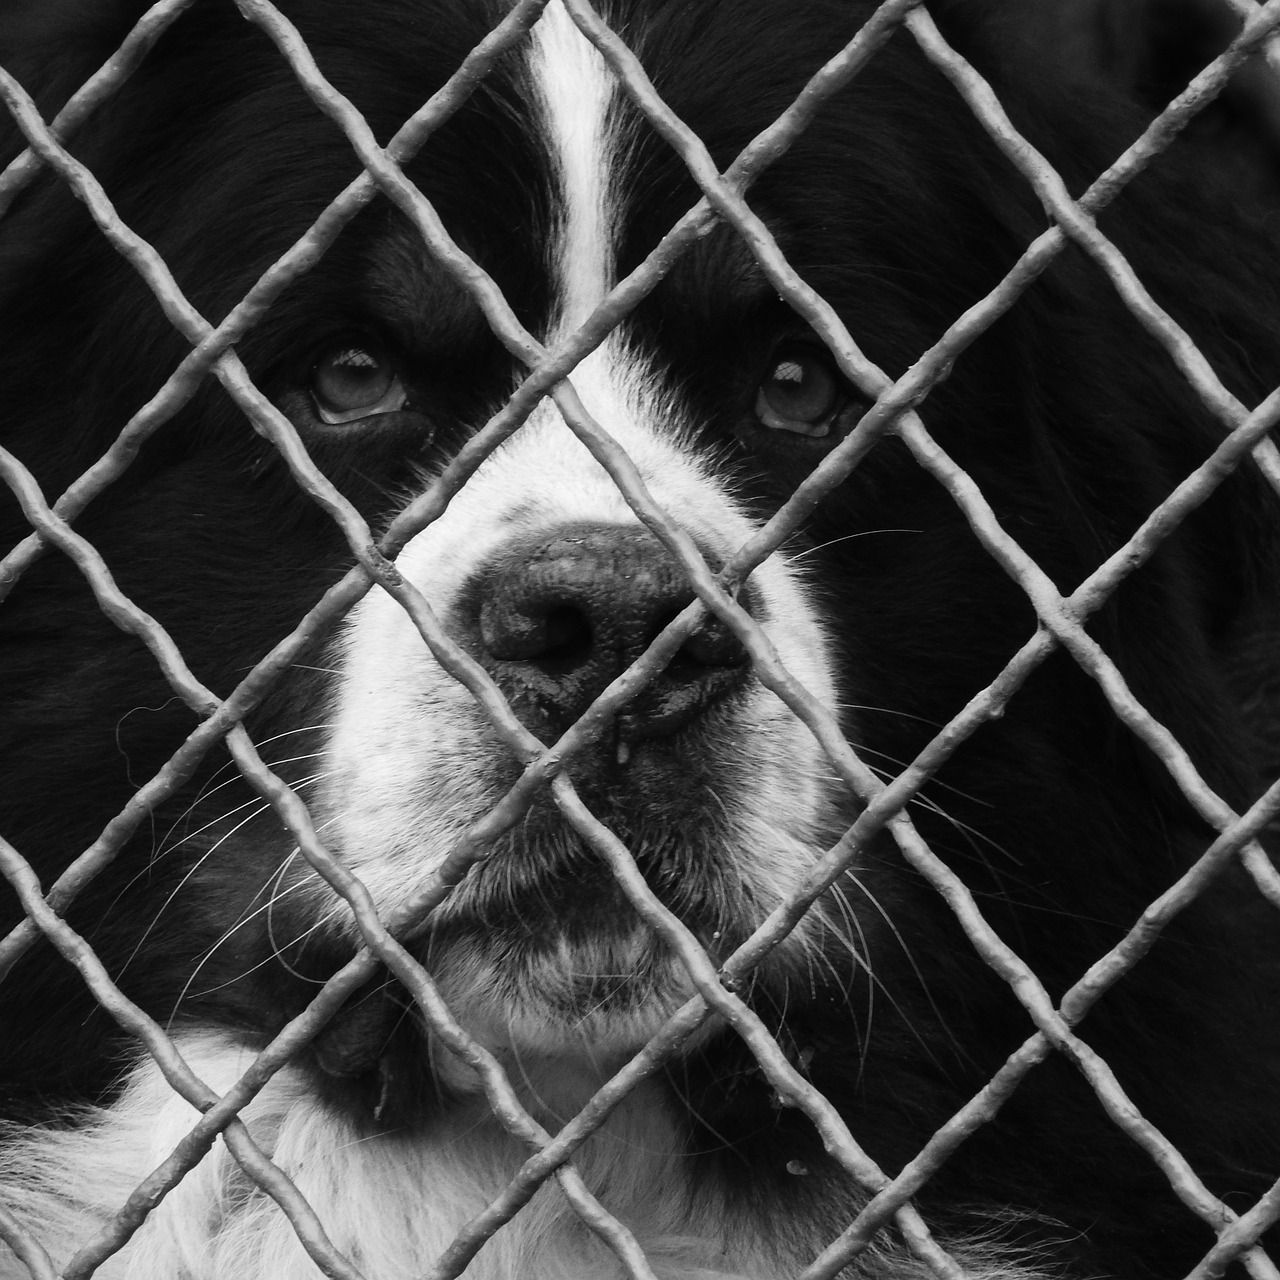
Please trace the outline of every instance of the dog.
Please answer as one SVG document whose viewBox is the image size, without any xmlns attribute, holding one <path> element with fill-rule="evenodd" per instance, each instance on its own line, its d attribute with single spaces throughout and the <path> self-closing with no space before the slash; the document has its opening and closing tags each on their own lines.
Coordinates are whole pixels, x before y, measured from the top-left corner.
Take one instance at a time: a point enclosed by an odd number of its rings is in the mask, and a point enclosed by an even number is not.
<svg viewBox="0 0 1280 1280">
<path fill-rule="evenodd" d="M 909 31 L 899 29 L 752 178 L 745 198 L 789 266 L 835 312 L 869 362 L 856 378 L 730 221 L 707 214 L 660 270 L 643 265 L 703 193 L 560 0 L 549 0 L 403 164 L 430 208 L 378 192 L 236 338 L 234 364 L 200 380 L 69 522 L 74 534 L 0 579 L 0 729 L 8 943 L 3 999 L 2 1277 L 25 1276 L 35 1239 L 60 1268 L 94 1240 L 96 1275 L 134 1280 L 305 1280 L 328 1254 L 264 1190 L 248 1139 L 293 1180 L 332 1246 L 369 1280 L 428 1275 L 443 1254 L 475 1280 L 584 1280 L 634 1274 L 614 1247 L 626 1232 L 660 1280 L 765 1280 L 804 1272 L 904 1168 L 912 1199 L 821 1273 L 912 1280 L 951 1264 L 982 1280 L 1186 1275 L 1280 1176 L 1280 987 L 1275 908 L 1234 855 L 1140 940 L 1146 951 L 1042 1042 L 1037 1020 L 1119 945 L 1219 835 L 1182 786 L 1189 767 L 1236 813 L 1274 781 L 1277 495 L 1247 458 L 1088 616 L 1088 635 L 1187 757 L 1176 779 L 1062 644 L 998 699 L 991 684 L 1047 623 L 972 526 L 971 491 L 923 465 L 905 418 L 875 436 L 873 365 L 896 379 L 1001 281 L 1049 224 L 1038 197 Z M 5 553 L 108 448 L 187 355 L 363 171 L 352 141 L 309 95 L 264 26 L 226 4 L 197 0 L 160 32 L 128 78 L 67 139 L 124 223 L 154 248 L 190 307 L 156 295 L 53 173 L 27 182 L 0 223 Z M 1069 247 L 907 405 L 1051 586 L 1068 596 L 1220 445 L 1228 430 L 1083 249 Z M 1206 179 L 1197 143 L 1178 141 L 1114 197 L 1100 224 L 1235 396 L 1252 407 L 1280 383 L 1280 271 L 1267 199 Z M 820 0 L 614 0 L 602 13 L 722 172 L 860 30 L 872 6 Z M 318 68 L 384 146 L 514 9 L 489 0 L 298 0 L 283 6 Z M 1142 106 L 1003 51 L 986 14 L 958 4 L 939 20 L 1077 195 L 1140 133 Z M 48 119 L 118 46 L 143 6 L 48 0 L 5 6 L 0 58 Z M 282 1032 L 299 1038 L 201 1160 L 117 1228 L 115 1214 Z M 631 1087 L 572 1153 L 573 1169 L 484 1220 L 531 1154 L 530 1133 L 559 1131 L 618 1072 Z M 83 944 L 79 969 L 23 920 L 38 909 L 19 857 Z M 230 719 L 197 750 L 184 741 L 282 643 L 279 671 Z M 877 789 L 929 749 L 932 766 L 904 810 L 867 829 Z M 203 1103 L 138 1042 L 129 1008 L 172 1038 Z M 1243 1227 L 1211 1274 L 1244 1274 L 1241 1251 L 1267 1245 L 1264 1221 Z M 981 694 L 991 715 L 938 756 L 938 733 Z M 90 989 L 89 951 L 128 1002 L 123 1026 Z M 597 308 L 640 269 L 652 275 L 604 325 Z M 819 490 L 843 443 L 860 431 L 872 447 Z M 569 366 L 529 389 L 529 368 L 569 349 Z M 476 270 L 424 243 L 433 220 Z M 657 1035 L 667 1047 L 645 1070 L 628 1067 Z M 95 875 L 57 882 L 92 847 Z M 313 999 L 336 989 L 321 1018 L 298 1034 Z"/>
</svg>

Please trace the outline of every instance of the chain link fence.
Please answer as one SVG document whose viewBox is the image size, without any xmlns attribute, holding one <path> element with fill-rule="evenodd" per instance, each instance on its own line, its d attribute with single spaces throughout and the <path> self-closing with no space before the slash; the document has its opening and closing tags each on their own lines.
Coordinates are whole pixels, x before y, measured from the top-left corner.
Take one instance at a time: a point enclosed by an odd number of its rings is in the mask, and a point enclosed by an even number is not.
<svg viewBox="0 0 1280 1280">
<path fill-rule="evenodd" d="M 1094 219 L 1255 53 L 1280 58 L 1269 38 L 1280 26 L 1280 1 L 1233 0 L 1243 31 L 1078 199 L 1011 122 L 989 85 L 944 39 L 920 0 L 886 0 L 842 51 L 816 73 L 786 111 L 724 170 L 658 95 L 636 56 L 585 0 L 563 0 L 574 22 L 604 57 L 625 94 L 687 166 L 703 195 L 577 331 L 550 350 L 523 327 L 492 280 L 458 245 L 402 169 L 502 58 L 525 41 L 547 0 L 521 0 L 383 148 L 357 109 L 326 79 L 295 27 L 267 0 L 234 0 L 242 14 L 271 38 L 315 104 L 341 128 L 364 169 L 216 327 L 188 302 L 160 255 L 121 220 L 95 176 L 66 150 L 68 140 L 129 76 L 194 0 L 163 0 L 150 8 L 114 55 L 47 124 L 16 79 L 0 71 L 0 92 L 30 147 L 0 175 L 0 213 L 47 166 L 87 205 L 102 234 L 144 279 L 191 351 L 97 462 L 51 503 L 19 458 L 0 449 L 0 470 L 33 528 L 0 562 L 0 599 L 40 556 L 53 551 L 74 560 L 109 619 L 144 642 L 176 695 L 199 716 L 199 725 L 53 885 L 42 887 L 21 851 L 0 838 L 0 866 L 29 917 L 0 942 L 0 974 L 44 935 L 114 1019 L 148 1049 L 171 1087 L 202 1114 L 189 1133 L 60 1273 L 79 1280 L 124 1246 L 156 1205 L 221 1137 L 250 1179 L 277 1202 L 324 1275 L 361 1280 L 289 1177 L 264 1153 L 238 1115 L 263 1086 L 315 1038 L 354 992 L 384 965 L 413 997 L 432 1032 L 478 1074 L 496 1118 L 530 1153 L 504 1192 L 458 1236 L 428 1274 L 436 1280 L 459 1276 L 487 1239 L 552 1178 L 585 1224 L 609 1244 L 632 1280 L 654 1278 L 637 1240 L 594 1196 L 574 1167 L 574 1154 L 621 1100 L 714 1016 L 741 1036 L 781 1101 L 806 1113 L 834 1158 L 870 1196 L 843 1234 L 804 1270 L 802 1280 L 831 1280 L 890 1223 L 939 1278 L 963 1276 L 912 1204 L 912 1196 L 1050 1054 L 1064 1054 L 1088 1081 L 1108 1115 L 1158 1165 L 1187 1209 L 1210 1225 L 1218 1240 L 1192 1275 L 1211 1277 L 1237 1256 L 1256 1280 L 1280 1275 L 1256 1241 L 1280 1216 L 1280 1182 L 1242 1213 L 1211 1194 L 1184 1157 L 1136 1110 L 1108 1065 L 1072 1031 L 1096 1001 L 1140 960 L 1162 930 L 1231 860 L 1242 859 L 1260 893 L 1280 909 L 1280 876 L 1256 839 L 1280 811 L 1280 781 L 1240 814 L 1209 787 L 1182 746 L 1132 695 L 1115 664 L 1085 630 L 1086 621 L 1237 466 L 1255 466 L 1280 495 L 1280 455 L 1266 434 L 1280 418 L 1280 389 L 1252 410 L 1229 392 L 1180 326 L 1157 304 Z M 905 27 L 1034 190 L 1053 220 L 991 293 L 969 309 L 896 381 L 867 359 L 829 304 L 804 283 L 742 193 L 899 28 Z M 938 445 L 913 407 L 1068 245 L 1077 245 L 1103 269 L 1132 313 L 1165 349 L 1222 428 L 1221 443 L 1076 590 L 1065 596 L 1001 525 L 977 484 Z M 1005 707 L 1031 672 L 1062 648 L 1094 679 L 1121 721 L 1162 763 L 1197 813 L 1219 833 L 1207 850 L 1056 1003 L 1029 968 L 989 925 L 967 885 L 923 842 L 906 807 L 960 744 Z M 1040 625 L 1002 670 L 891 782 L 881 782 L 827 711 L 792 678 L 733 589 L 801 526 L 809 512 L 892 431 L 951 495 L 981 544 L 1028 596 Z M 652 500 L 636 468 L 574 394 L 572 371 L 656 285 L 679 256 L 717 220 L 736 230 L 778 292 L 827 344 L 841 372 L 874 403 L 854 429 L 719 572 L 711 570 L 677 520 Z M 260 1054 L 231 1090 L 220 1096 L 193 1073 L 164 1029 L 126 996 L 62 914 L 211 750 L 224 741 L 242 775 L 273 808 L 309 864 L 348 903 L 365 945 Z M 396 556 L 546 396 L 615 482 L 631 509 L 681 564 L 698 597 L 556 743 L 540 742 L 523 727 L 488 674 L 447 634 L 424 597 L 393 569 Z M 796 891 L 718 969 L 683 923 L 653 894 L 627 848 L 580 800 L 571 778 L 574 754 L 665 666 L 708 614 L 719 618 L 748 650 L 757 677 L 812 731 L 862 812 Z M 1005 979 L 1030 1018 L 1026 1042 L 895 1178 L 878 1168 L 829 1102 L 804 1078 L 738 992 L 754 968 L 882 830 L 952 909 L 977 953 Z M 478 303 L 494 333 L 527 370 L 516 393 L 379 537 L 310 458 L 294 426 L 253 383 L 234 346 L 380 192 L 406 215 L 428 251 Z M 637 912 L 685 964 L 698 993 L 554 1136 L 527 1112 L 499 1062 L 461 1027 L 404 940 L 504 830 L 543 792 L 615 875 Z M 412 902 L 381 918 L 363 884 L 325 849 L 303 801 L 264 761 L 242 723 L 301 654 L 376 584 L 400 602 L 438 662 L 470 691 L 523 769 L 518 782 L 470 831 Z M 202 684 L 164 628 L 117 588 L 104 561 L 73 523 L 210 376 L 218 380 L 306 492 L 339 526 L 357 563 L 222 700 Z M 14 1214 L 0 1207 L 0 1236 L 39 1280 L 58 1274 L 43 1245 Z"/>
</svg>

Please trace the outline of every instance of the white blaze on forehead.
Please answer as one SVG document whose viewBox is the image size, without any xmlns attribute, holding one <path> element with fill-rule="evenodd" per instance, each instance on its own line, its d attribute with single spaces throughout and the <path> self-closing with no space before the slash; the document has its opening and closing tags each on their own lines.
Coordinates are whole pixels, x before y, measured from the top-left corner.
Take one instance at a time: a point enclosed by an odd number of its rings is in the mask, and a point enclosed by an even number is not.
<svg viewBox="0 0 1280 1280">
<path fill-rule="evenodd" d="M 612 159 L 614 146 L 611 112 L 616 82 L 600 54 L 575 25 L 559 0 L 551 0 L 534 30 L 529 68 L 543 117 L 543 135 L 555 169 L 557 225 L 552 257 L 557 295 L 556 327 L 562 331 L 580 324 L 605 295 L 613 280 L 613 228 L 615 219 L 611 193 L 615 188 Z"/>
</svg>

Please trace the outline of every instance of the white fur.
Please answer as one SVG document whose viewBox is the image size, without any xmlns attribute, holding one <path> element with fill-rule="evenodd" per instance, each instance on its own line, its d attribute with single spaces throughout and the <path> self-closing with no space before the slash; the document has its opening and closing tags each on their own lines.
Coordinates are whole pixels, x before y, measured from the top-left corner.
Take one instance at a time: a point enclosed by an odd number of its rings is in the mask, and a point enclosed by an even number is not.
<svg viewBox="0 0 1280 1280">
<path fill-rule="evenodd" d="M 487 1207 L 529 1154 L 506 1136 L 479 1103 L 427 1135 L 370 1135 L 357 1132 L 347 1119 L 318 1103 L 295 1070 L 278 1076 L 243 1115 L 258 1141 L 297 1183 L 335 1243 L 372 1280 L 410 1280 L 422 1274 L 468 1220 Z M 5 1199 L 43 1235 L 61 1263 L 117 1208 L 125 1193 L 165 1157 L 198 1117 L 149 1063 L 136 1071 L 121 1100 L 75 1132 L 32 1134 L 8 1150 L 0 1166 L 20 1187 Z M 162 1203 L 127 1249 L 97 1272 L 105 1280 L 313 1280 L 318 1274 L 281 1211 L 251 1184 L 221 1144 Z M 643 1236 L 664 1278 L 738 1275 L 737 1263 L 680 1233 L 692 1225 L 673 1192 L 685 1190 L 672 1154 L 671 1129 L 664 1116 L 640 1096 L 595 1140 L 584 1163 L 601 1195 L 615 1204 L 640 1206 L 630 1225 Z M 606 1249 L 578 1223 L 557 1188 L 549 1185 L 485 1246 L 467 1273 L 471 1280 L 601 1280 L 618 1272 Z M 184 1054 L 205 1080 L 225 1090 L 249 1062 L 251 1056 L 210 1034 L 183 1043 Z M 0 1277 L 18 1274 L 0 1265 Z"/>
<path fill-rule="evenodd" d="M 561 198 L 552 269 L 560 284 L 559 317 L 562 327 L 571 328 L 584 321 L 611 285 L 613 276 L 612 239 L 617 212 L 613 194 L 618 188 L 615 171 L 617 142 L 613 105 L 615 80 L 597 50 L 580 33 L 559 0 L 552 0 L 533 30 L 530 70 L 541 109 L 544 136 L 556 169 Z"/>
<path fill-rule="evenodd" d="M 529 1153 L 509 1138 L 480 1104 L 428 1133 L 366 1135 L 314 1098 L 296 1071 L 286 1070 L 274 1079 L 243 1115 L 256 1140 L 290 1176 L 316 1211 L 330 1239 L 371 1280 L 418 1280 L 466 1223 L 493 1201 Z M 635 1233 L 658 1280 L 772 1280 L 799 1270 L 826 1241 L 805 1242 L 807 1256 L 786 1256 L 740 1219 L 729 1225 L 713 1186 L 691 1187 L 685 1158 L 675 1153 L 674 1127 L 659 1101 L 643 1089 L 578 1154 L 575 1162 L 597 1197 Z M 60 1267 L 101 1229 L 135 1185 L 163 1160 L 198 1118 L 148 1060 L 134 1071 L 121 1099 L 113 1107 L 88 1114 L 74 1131 L 37 1130 L 15 1135 L 0 1150 L 0 1199 L 35 1231 Z M 221 1143 L 157 1207 L 127 1246 L 96 1271 L 100 1280 L 317 1280 L 321 1273 L 304 1252 L 284 1214 L 248 1180 Z M 555 1184 L 548 1184 L 485 1244 L 465 1272 L 467 1280 L 619 1280 L 626 1274 L 614 1254 L 582 1225 Z M 207 1032 L 181 1041 L 182 1053 L 205 1082 L 225 1091 L 248 1063 L 251 1055 L 224 1037 Z M 857 1274 L 880 1280 L 928 1280 L 929 1270 L 897 1249 L 866 1254 Z M 980 1245 L 959 1250 L 973 1280 L 1043 1280 L 1043 1274 L 1001 1263 L 993 1250 Z M 0 1280 L 20 1280 L 26 1270 L 0 1246 Z"/>
</svg>

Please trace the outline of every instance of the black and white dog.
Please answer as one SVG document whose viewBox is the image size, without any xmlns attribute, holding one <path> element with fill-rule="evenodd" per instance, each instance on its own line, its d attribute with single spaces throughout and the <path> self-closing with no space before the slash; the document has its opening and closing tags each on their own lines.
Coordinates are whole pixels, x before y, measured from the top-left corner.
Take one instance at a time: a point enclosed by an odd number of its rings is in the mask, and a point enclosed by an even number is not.
<svg viewBox="0 0 1280 1280">
<path fill-rule="evenodd" d="M 1072 659 L 1058 652 L 948 762 L 908 813 L 1002 937 L 1059 998 L 1201 854 L 1214 834 Z M 832 304 L 869 357 L 895 377 L 997 283 L 1047 223 L 1037 199 L 907 33 L 900 31 L 750 188 L 749 199 L 801 276 Z M 1028 598 L 980 544 L 953 499 L 891 435 L 817 505 L 798 534 L 750 575 L 738 597 L 787 668 L 868 762 L 891 777 L 1000 672 L 1037 626 Z M 1003 526 L 1068 592 L 1214 449 L 1224 431 L 1090 260 L 1070 250 L 963 356 L 919 408 L 928 429 L 977 482 Z M 571 375 L 577 394 L 713 569 L 722 567 L 855 426 L 869 405 L 732 230 L 713 227 Z M 695 596 L 682 569 L 547 399 L 395 561 L 533 734 L 552 743 Z M 760 680 L 739 641 L 717 622 L 695 631 L 667 669 L 565 766 L 585 804 L 629 846 L 650 889 L 720 961 L 796 889 L 861 810 L 814 736 Z M 269 808 L 217 751 L 65 912 L 127 995 L 168 1029 L 197 1075 L 222 1092 L 360 945 L 357 927 Z M 527 329 L 554 348 L 699 198 L 685 165 L 641 118 L 559 1 L 406 168 Z M 979 957 L 950 909 L 885 836 L 872 842 L 740 990 L 881 1169 L 894 1176 L 1035 1030 L 1024 1007 Z M 525 371 L 403 215 L 378 197 L 236 347 L 329 479 L 378 531 L 423 492 L 512 393 Z M 222 0 L 197 0 L 70 144 L 204 316 L 219 321 L 362 167 L 265 35 Z M 528 1109 L 553 1132 L 694 993 L 687 968 L 639 917 L 609 868 L 542 793 L 409 942 L 464 1028 L 502 1063 Z M 417 1278 L 504 1187 L 529 1153 L 494 1118 L 475 1074 L 440 1043 L 387 975 L 370 983 L 243 1113 L 252 1133 L 313 1205 L 332 1241 L 371 1280 Z M 321 838 L 390 917 L 413 900 L 521 773 L 486 712 L 435 660 L 403 607 L 376 588 L 298 661 L 247 724 L 265 759 L 304 797 Z M 127 595 L 168 629 L 197 677 L 224 697 L 352 565 L 349 544 L 212 378 L 76 521 Z M 803 1271 L 868 1199 L 730 1030 L 712 1022 L 622 1104 L 575 1158 L 590 1189 L 634 1234 L 661 1280 L 766 1280 Z M 1146 1120 L 1174 1144 L 1210 1193 L 1242 1212 L 1280 1175 L 1280 916 L 1234 864 L 1186 909 L 1078 1028 Z M 940 1243 L 976 1278 L 1175 1277 L 1192 1271 L 1216 1239 L 1069 1061 L 1050 1055 L 914 1198 Z M 50 551 L 20 577 L 0 606 L 0 832 L 49 885 L 178 748 L 196 723 L 141 644 L 109 621 L 71 560 Z M 49 944 L 30 947 L 0 985 L 0 1203 L 64 1266 L 199 1118 Z M 1232 476 L 1089 623 L 1134 692 L 1238 811 L 1273 777 L 1278 498 L 1250 466 Z M 58 180 L 44 174 L 0 222 L 0 439 L 54 500 L 99 456 L 188 351 L 158 303 Z M 1268 215 L 1209 180 L 1191 144 L 1178 143 L 1120 196 L 1102 224 L 1237 396 L 1253 405 L 1280 381 L 1280 264 Z M 782 111 L 871 11 L 847 0 L 614 0 L 605 14 L 722 169 Z M 501 0 L 291 0 L 285 6 L 324 72 L 386 142 L 508 10 Z M 300 1280 L 320 1274 L 282 1213 L 219 1144 L 96 1274 L 133 1280 Z M 1077 191 L 1137 136 L 1142 111 L 993 52 L 964 4 L 940 16 Z M 141 5 L 11 0 L 0 6 L 0 57 L 49 116 L 120 42 Z M 624 1269 L 548 1185 L 482 1248 L 465 1274 L 481 1280 L 602 1280 Z M 934 1272 L 889 1231 L 842 1274 L 901 1280 Z M 0 551 L 31 531 L 8 493 L 0 502 Z M 24 915 L 6 888 L 4 929 Z"/>
</svg>

